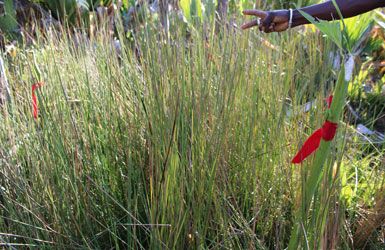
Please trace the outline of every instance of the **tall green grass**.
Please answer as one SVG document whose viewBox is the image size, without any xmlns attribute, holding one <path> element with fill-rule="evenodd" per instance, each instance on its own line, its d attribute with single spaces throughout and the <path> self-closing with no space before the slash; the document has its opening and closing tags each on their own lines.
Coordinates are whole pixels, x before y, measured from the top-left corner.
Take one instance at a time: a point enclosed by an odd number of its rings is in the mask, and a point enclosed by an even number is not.
<svg viewBox="0 0 385 250">
<path fill-rule="evenodd" d="M 308 134 L 322 123 L 323 101 L 333 83 L 334 75 L 328 61 L 330 46 L 315 34 L 309 34 L 305 40 L 301 34 L 291 33 L 266 37 L 253 33 L 241 33 L 236 30 L 224 30 L 218 35 L 208 32 L 209 28 L 192 30 L 187 39 L 185 31 L 177 25 L 166 39 L 155 25 L 149 24 L 129 42 L 122 38 L 122 55 L 117 54 L 110 40 L 101 32 L 92 42 L 79 34 L 76 43 L 66 35 L 53 33 L 31 48 L 21 49 L 16 57 L 6 60 L 12 92 L 12 103 L 4 108 L 0 116 L 1 197 L 0 241 L 2 245 L 52 247 L 56 248 L 179 249 L 192 248 L 282 249 L 288 245 L 295 212 L 301 202 L 296 199 L 302 191 L 310 165 L 294 166 L 290 164 L 291 158 Z M 34 120 L 32 114 L 31 85 L 40 79 L 46 84 L 38 90 L 39 118 Z M 317 99 L 317 106 L 308 113 L 302 113 L 300 104 L 312 99 Z M 288 108 L 299 115 L 287 116 Z M 275 47 L 266 46 L 267 40 Z"/>
</svg>

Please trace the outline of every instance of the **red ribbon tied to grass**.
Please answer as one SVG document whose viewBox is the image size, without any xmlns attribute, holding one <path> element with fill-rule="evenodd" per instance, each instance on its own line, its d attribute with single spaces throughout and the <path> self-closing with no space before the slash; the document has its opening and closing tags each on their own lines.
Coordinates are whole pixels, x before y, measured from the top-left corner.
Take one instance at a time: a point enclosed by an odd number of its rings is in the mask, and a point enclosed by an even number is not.
<svg viewBox="0 0 385 250">
<path fill-rule="evenodd" d="M 338 124 L 330 121 L 326 120 L 322 127 L 314 132 L 311 136 L 307 139 L 302 147 L 293 159 L 292 162 L 294 164 L 298 164 L 302 163 L 305 159 L 318 149 L 320 144 L 321 140 L 322 139 L 326 141 L 332 141 L 334 138 L 337 130 Z M 326 100 L 328 104 L 328 108 L 330 108 L 333 97 L 334 96 L 329 96 Z"/>
<path fill-rule="evenodd" d="M 32 100 L 33 112 L 33 116 L 36 120 L 38 117 L 38 113 L 37 98 L 35 92 L 35 90 L 43 85 L 43 83 L 41 82 L 39 82 L 32 85 Z"/>
</svg>

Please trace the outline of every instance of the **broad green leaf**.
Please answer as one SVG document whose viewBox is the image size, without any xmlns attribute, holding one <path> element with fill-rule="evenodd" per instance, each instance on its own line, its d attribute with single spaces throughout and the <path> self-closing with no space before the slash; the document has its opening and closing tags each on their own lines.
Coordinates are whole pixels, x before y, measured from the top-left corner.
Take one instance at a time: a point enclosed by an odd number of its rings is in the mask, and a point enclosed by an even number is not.
<svg viewBox="0 0 385 250">
<path fill-rule="evenodd" d="M 361 45 L 366 39 L 374 24 L 372 15 L 369 13 L 351 18 L 345 20 L 345 31 L 348 38 L 349 44 L 348 46 L 350 47 L 352 52 L 355 52 Z"/>
<path fill-rule="evenodd" d="M 345 49 L 343 47 L 342 34 L 340 24 L 339 22 L 330 22 L 322 20 L 314 20 L 316 19 L 305 12 L 299 10 L 302 15 L 310 22 L 314 25 L 324 34 L 332 41 L 341 49 Z"/>
</svg>

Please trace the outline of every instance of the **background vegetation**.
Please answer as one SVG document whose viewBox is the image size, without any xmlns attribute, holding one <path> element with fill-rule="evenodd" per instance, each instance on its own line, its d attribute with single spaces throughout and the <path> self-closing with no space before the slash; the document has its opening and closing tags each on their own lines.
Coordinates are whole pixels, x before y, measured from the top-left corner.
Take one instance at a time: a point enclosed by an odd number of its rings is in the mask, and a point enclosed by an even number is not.
<svg viewBox="0 0 385 250">
<path fill-rule="evenodd" d="M 0 246 L 14 248 L 35 246 L 40 248 L 195 249 L 282 249 L 287 247 L 305 198 L 306 186 L 312 164 L 311 158 L 302 165 L 292 165 L 290 161 L 307 136 L 324 122 L 325 99 L 334 88 L 339 62 L 335 46 L 309 26 L 279 34 L 264 35 L 254 31 L 246 32 L 238 30 L 241 9 L 256 6 L 267 8 L 284 8 L 291 4 L 306 5 L 311 1 L 194 1 L 171 2 L 165 13 L 157 2 L 103 1 L 17 1 L 13 11 L 7 11 L 2 17 L 4 71 L 0 74 L 7 77 L 11 99 L 0 103 Z M 297 248 L 349 249 L 354 248 L 382 249 L 384 245 L 384 159 L 382 142 L 357 132 L 356 125 L 360 122 L 380 135 L 384 104 L 382 60 L 383 56 L 382 14 L 376 14 L 375 27 L 359 58 L 355 79 L 349 84 L 349 101 L 330 157 L 325 165 L 325 176 L 310 209 L 320 221 L 303 220 L 301 238 Z M 37 90 L 39 113 L 38 119 L 32 118 L 31 85 L 40 81 L 45 84 Z M 371 27 L 373 19 L 364 28 Z"/>
</svg>

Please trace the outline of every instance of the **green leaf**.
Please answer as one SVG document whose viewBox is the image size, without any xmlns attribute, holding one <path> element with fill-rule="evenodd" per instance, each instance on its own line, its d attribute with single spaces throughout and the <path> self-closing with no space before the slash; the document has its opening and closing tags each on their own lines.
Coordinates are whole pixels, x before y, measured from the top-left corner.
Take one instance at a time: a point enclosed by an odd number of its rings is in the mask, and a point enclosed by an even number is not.
<svg viewBox="0 0 385 250">
<path fill-rule="evenodd" d="M 3 4 L 4 4 L 4 16 L 0 17 L 0 29 L 6 32 L 6 33 L 10 33 L 16 30 L 17 29 L 17 25 L 15 9 L 14 10 L 13 0 L 5 0 Z"/>
<path fill-rule="evenodd" d="M 349 48 L 350 46 L 352 52 L 355 53 L 366 39 L 371 31 L 374 24 L 374 20 L 373 19 L 372 14 L 368 13 L 366 14 L 365 14 L 348 19 L 345 20 L 346 35 L 347 35 L 349 43 Z"/>
<path fill-rule="evenodd" d="M 180 0 L 180 7 L 182 10 L 187 20 L 190 21 L 194 18 L 198 17 L 201 21 L 203 17 L 202 14 L 202 5 L 201 0 Z"/>
<path fill-rule="evenodd" d="M 123 7 L 126 9 L 128 9 L 129 8 L 131 4 L 129 0 L 123 0 L 122 3 L 123 3 Z"/>
<path fill-rule="evenodd" d="M 183 12 L 185 17 L 189 20 L 191 19 L 191 12 L 190 7 L 191 1 L 189 0 L 180 0 L 180 8 L 181 8 Z"/>
<path fill-rule="evenodd" d="M 201 0 L 192 0 L 191 3 L 192 16 L 196 16 L 197 17 L 201 20 L 202 20 L 202 5 Z"/>
<path fill-rule="evenodd" d="M 343 47 L 341 27 L 339 22 L 330 22 L 322 20 L 314 20 L 316 19 L 305 12 L 299 10 L 302 15 L 311 23 L 314 25 L 325 35 L 332 41 L 342 50 L 344 49 Z"/>
</svg>

